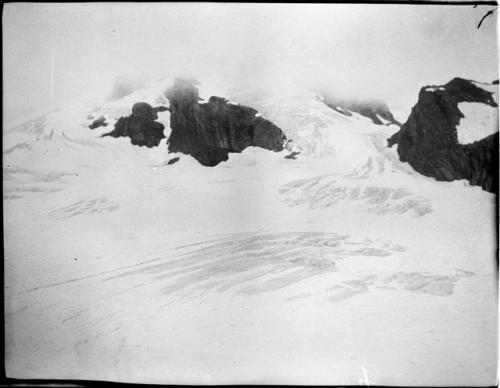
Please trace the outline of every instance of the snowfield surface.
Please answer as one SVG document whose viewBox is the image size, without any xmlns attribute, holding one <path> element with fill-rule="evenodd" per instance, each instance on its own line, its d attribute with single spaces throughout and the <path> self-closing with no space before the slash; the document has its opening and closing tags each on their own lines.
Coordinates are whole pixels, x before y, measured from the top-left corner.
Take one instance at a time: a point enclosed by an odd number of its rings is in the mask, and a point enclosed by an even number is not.
<svg viewBox="0 0 500 388">
<path fill-rule="evenodd" d="M 438 90 L 442 91 L 446 89 L 443 87 L 428 87 L 424 89 L 427 91 L 429 91 L 433 92 L 437 90 Z"/>
<path fill-rule="evenodd" d="M 498 108 L 481 103 L 466 103 L 459 103 L 458 106 L 459 110 L 464 114 L 465 118 L 462 118 L 457 128 L 457 139 L 460 144 L 466 144 L 475 142 L 495 133 L 498 132 Z"/>
<path fill-rule="evenodd" d="M 497 278 L 495 260 L 495 196 L 463 181 L 439 182 L 422 176 L 398 160 L 396 151 L 386 147 L 386 139 L 399 129 L 395 126 L 378 126 L 360 115 L 344 116 L 327 107 L 313 93 L 265 94 L 242 91 L 225 97 L 251 107 L 283 129 L 300 152 L 296 160 L 284 159 L 289 150 L 278 153 L 251 147 L 215 167 L 203 167 L 188 155 L 167 154 L 166 139 L 157 148 L 131 146 L 129 138 L 100 138 L 137 100 L 166 105 L 162 85 L 101 105 L 81 104 L 46 114 L 3 130 L 5 274 L 6 365 L 8 377 L 86 379 L 149 383 L 197 383 L 363 384 L 365 370 L 371 385 L 492 385 L 496 383 L 497 352 Z M 108 127 L 89 130 L 89 112 L 96 118 L 103 114 L 109 123 Z M 158 114 L 168 137 L 169 111 Z M 180 162 L 167 166 L 169 159 L 180 155 Z"/>
<path fill-rule="evenodd" d="M 460 144 L 468 144 L 482 139 L 499 131 L 498 107 L 494 107 L 481 103 L 462 102 L 458 104 L 459 110 L 463 113 L 465 117 L 461 119 L 459 124 L 457 127 L 457 139 Z M 475 85 L 490 92 L 494 93 L 493 96 L 494 101 L 498 104 L 498 85 L 485 84 L 475 82 Z"/>
</svg>

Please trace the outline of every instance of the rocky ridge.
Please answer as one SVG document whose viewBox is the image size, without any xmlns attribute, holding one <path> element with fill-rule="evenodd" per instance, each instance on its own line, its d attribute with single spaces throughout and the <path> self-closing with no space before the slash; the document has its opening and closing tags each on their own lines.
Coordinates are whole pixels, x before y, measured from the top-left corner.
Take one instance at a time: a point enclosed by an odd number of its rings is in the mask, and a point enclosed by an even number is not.
<svg viewBox="0 0 500 388">
<path fill-rule="evenodd" d="M 480 84 L 473 81 L 460 78 L 455 78 L 446 84 L 441 86 L 434 85 L 423 87 L 420 91 L 417 104 L 413 107 L 406 123 L 402 125 L 400 130 L 388 139 L 388 147 L 397 144 L 397 151 L 401 161 L 409 163 L 417 172 L 441 181 L 450 181 L 464 179 L 468 180 L 472 185 L 477 185 L 490 192 L 498 193 L 498 121 L 496 125 L 496 132 L 477 141 L 467 144 L 460 144 L 457 137 L 457 127 L 464 115 L 459 108 L 459 103 L 468 102 L 485 104 L 494 108 L 498 108 L 493 92 L 483 89 Z"/>
</svg>

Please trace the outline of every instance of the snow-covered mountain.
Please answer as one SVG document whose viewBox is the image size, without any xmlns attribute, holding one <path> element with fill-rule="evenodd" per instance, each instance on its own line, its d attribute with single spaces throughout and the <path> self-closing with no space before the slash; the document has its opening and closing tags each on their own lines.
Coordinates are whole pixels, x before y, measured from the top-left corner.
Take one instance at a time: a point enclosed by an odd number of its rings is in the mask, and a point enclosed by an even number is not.
<svg viewBox="0 0 500 388">
<path fill-rule="evenodd" d="M 282 149 L 265 149 L 245 140 L 241 150 L 233 147 L 215 167 L 205 167 L 189 154 L 169 152 L 173 106 L 165 92 L 175 81 L 166 79 L 150 88 L 138 89 L 120 99 L 97 104 L 84 102 L 42 115 L 3 129 L 6 351 L 8 377 L 67 378 L 157 383 L 249 383 L 356 384 L 367 375 L 372 384 L 399 385 L 410 380 L 416 385 L 491 384 L 496 380 L 497 280 L 496 268 L 495 195 L 463 179 L 446 183 L 417 173 L 417 168 L 400 160 L 400 153 L 386 141 L 398 131 L 400 144 L 411 119 L 401 127 L 385 105 L 378 123 L 356 104 L 328 103 L 324 94 L 303 90 L 211 89 L 202 83 L 199 88 L 201 110 L 215 110 L 242 115 L 242 120 L 269 122 L 287 137 Z M 144 127 L 161 135 L 138 147 L 125 124 L 138 136 Z M 217 132 L 218 144 L 226 144 L 234 128 Z M 218 125 L 204 123 L 203 135 Z M 108 125 L 88 127 L 97 119 Z M 117 137 L 101 135 L 118 130 Z M 209 100 L 212 95 L 226 100 Z"/>
</svg>

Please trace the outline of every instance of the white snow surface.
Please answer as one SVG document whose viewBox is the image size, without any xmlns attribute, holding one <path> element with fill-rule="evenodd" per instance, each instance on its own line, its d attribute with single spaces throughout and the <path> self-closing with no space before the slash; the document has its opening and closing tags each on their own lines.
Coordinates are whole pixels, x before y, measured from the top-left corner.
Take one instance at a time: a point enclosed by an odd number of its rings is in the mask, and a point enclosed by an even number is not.
<svg viewBox="0 0 500 388">
<path fill-rule="evenodd" d="M 484 103 L 470 102 L 463 102 L 458 104 L 459 110 L 464 114 L 464 118 L 461 119 L 457 128 L 457 139 L 460 144 L 467 144 L 475 142 L 495 133 L 499 131 L 499 126 L 498 107 L 493 107 Z M 477 86 L 492 93 L 494 101 L 498 104 L 498 85 L 487 84 L 475 82 Z"/>
<path fill-rule="evenodd" d="M 435 92 L 433 91 L 439 90 L 441 91 L 446 90 L 444 87 L 440 86 L 439 87 L 435 86 L 429 86 L 431 87 L 426 87 L 425 90 L 428 91 Z"/>
<path fill-rule="evenodd" d="M 460 144 L 468 144 L 482 139 L 494 133 L 498 132 L 498 108 L 481 103 L 473 103 L 466 102 L 457 104 L 459 109 L 465 117 L 461 119 L 457 128 L 457 139 Z"/>
<path fill-rule="evenodd" d="M 6 370 L 8 377 L 86 379 L 150 383 L 206 384 L 253 383 L 358 385 L 366 372 L 370 381 L 380 385 L 493 385 L 496 381 L 497 355 L 497 276 L 495 266 L 495 196 L 463 181 L 439 182 L 418 174 L 385 145 L 398 126 L 380 126 L 357 114 L 349 118 L 330 109 L 313 94 L 303 91 L 285 94 L 239 91 L 225 97 L 253 108 L 284 130 L 301 152 L 295 160 L 284 159 L 289 150 L 278 153 L 251 147 L 213 168 L 204 167 L 188 155 L 168 154 L 165 139 L 155 149 L 133 146 L 128 138 L 100 138 L 137 100 L 166 105 L 161 88 L 142 90 L 103 106 L 75 105 L 3 130 Z M 88 113 L 105 115 L 110 125 L 90 131 Z M 168 134 L 169 112 L 159 114 Z M 178 155 L 180 161 L 169 166 L 166 161 Z"/>
</svg>

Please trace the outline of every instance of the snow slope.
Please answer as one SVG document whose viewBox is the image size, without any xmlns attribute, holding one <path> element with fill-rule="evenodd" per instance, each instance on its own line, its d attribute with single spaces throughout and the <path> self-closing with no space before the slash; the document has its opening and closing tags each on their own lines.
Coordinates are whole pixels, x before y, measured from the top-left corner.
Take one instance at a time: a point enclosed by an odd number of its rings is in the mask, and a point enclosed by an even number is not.
<svg viewBox="0 0 500 388">
<path fill-rule="evenodd" d="M 187 155 L 167 155 L 166 139 L 155 149 L 132 146 L 128 138 L 100 138 L 137 100 L 166 105 L 162 92 L 168 84 L 161 84 L 103 105 L 81 104 L 52 112 L 3 130 L 5 261 L 6 365 L 8 377 L 92 379 L 149 383 L 211 383 L 360 384 L 365 370 L 372 385 L 490 385 L 496 383 L 497 347 L 497 278 L 495 264 L 494 196 L 464 181 L 440 182 L 421 176 L 399 161 L 395 151 L 386 147 L 386 139 L 398 129 L 394 126 L 379 126 L 357 113 L 349 118 L 327 107 L 315 94 L 305 91 L 263 93 L 249 90 L 228 92 L 227 99 L 250 106 L 284 130 L 300 152 L 296 160 L 284 159 L 288 151 L 277 153 L 252 147 L 213 168 L 203 167 Z M 104 114 L 110 126 L 89 131 L 89 111 L 96 117 Z M 168 137 L 169 112 L 159 114 Z M 181 156 L 178 164 L 166 165 L 172 156 Z"/>
<path fill-rule="evenodd" d="M 498 115 L 498 107 L 492 107 L 482 103 L 464 102 L 458 104 L 458 108 L 464 115 L 457 127 L 457 139 L 460 144 L 468 144 L 482 139 L 497 132 L 498 132 L 498 124 L 499 120 Z M 498 104 L 498 85 L 487 84 L 476 82 L 474 82 L 475 85 L 492 93 L 494 101 Z"/>
</svg>

